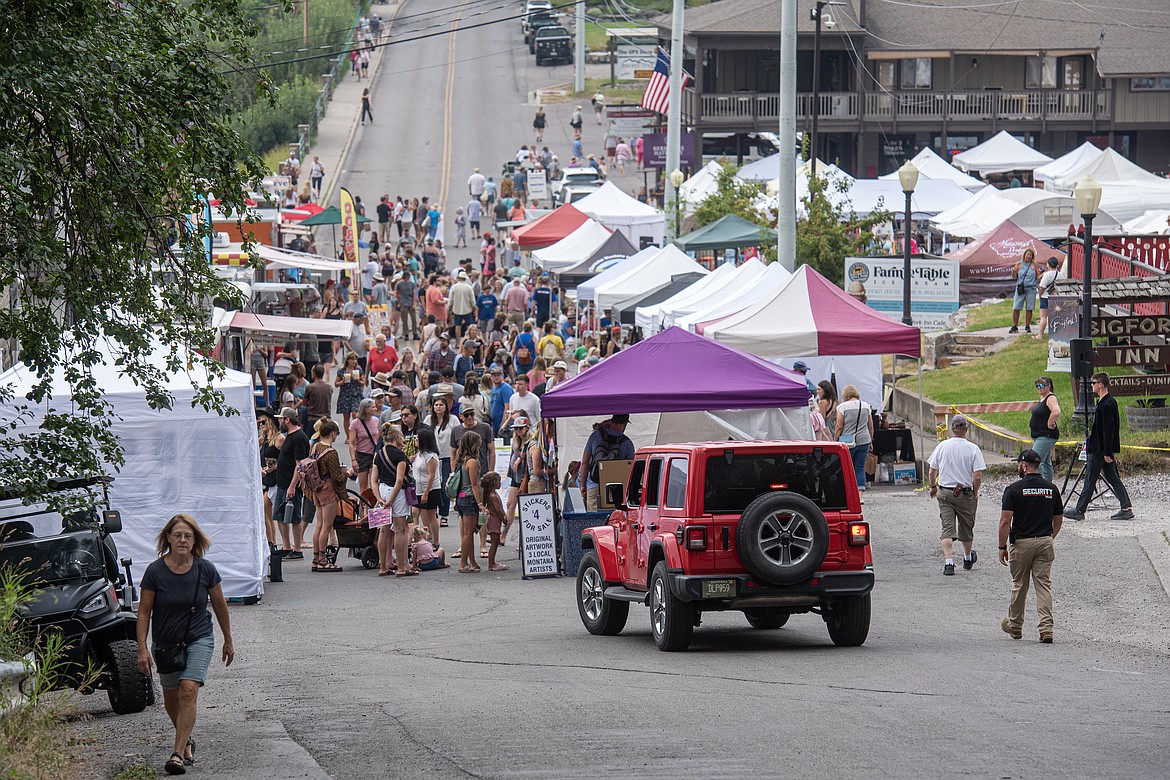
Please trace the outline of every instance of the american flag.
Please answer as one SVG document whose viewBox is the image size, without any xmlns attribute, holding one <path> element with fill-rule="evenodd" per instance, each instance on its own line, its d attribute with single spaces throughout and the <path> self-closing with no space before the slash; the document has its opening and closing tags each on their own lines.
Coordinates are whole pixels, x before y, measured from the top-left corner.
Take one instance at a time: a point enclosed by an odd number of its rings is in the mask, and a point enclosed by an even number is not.
<svg viewBox="0 0 1170 780">
<path fill-rule="evenodd" d="M 662 114 L 667 114 L 669 110 L 670 97 L 669 92 L 670 68 L 670 61 L 668 55 L 660 46 L 657 50 L 656 65 L 647 85 L 640 103 L 641 107 Z M 682 79 L 682 88 L 686 88 L 691 82 L 691 77 L 683 70 Z"/>
</svg>

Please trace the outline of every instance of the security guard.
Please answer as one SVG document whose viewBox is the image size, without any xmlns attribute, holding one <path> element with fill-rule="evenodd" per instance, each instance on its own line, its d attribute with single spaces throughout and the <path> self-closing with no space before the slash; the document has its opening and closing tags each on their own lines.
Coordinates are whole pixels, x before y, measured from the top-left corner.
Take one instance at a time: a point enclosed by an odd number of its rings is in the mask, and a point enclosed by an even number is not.
<svg viewBox="0 0 1170 780">
<path fill-rule="evenodd" d="M 1055 556 L 1053 542 L 1063 524 L 1063 504 L 1058 488 L 1037 473 L 1043 458 L 1035 450 L 1027 449 L 1017 459 L 1020 479 L 1007 487 L 1003 493 L 999 530 L 999 562 L 1009 567 L 1013 583 L 1008 615 L 1001 623 L 1002 630 L 1015 639 L 1021 639 L 1030 576 L 1035 589 L 1041 643 L 1053 643 L 1051 571 Z"/>
<path fill-rule="evenodd" d="M 978 498 L 985 463 L 980 447 L 966 438 L 969 423 L 965 416 L 958 414 L 951 418 L 950 426 L 952 437 L 938 444 L 929 459 L 930 496 L 938 499 L 942 529 L 940 538 L 944 561 L 944 575 L 954 575 L 953 542 L 957 540 L 962 542 L 965 551 L 963 569 L 970 570 L 979 558 L 973 548 L 973 533 L 976 517 Z"/>
</svg>

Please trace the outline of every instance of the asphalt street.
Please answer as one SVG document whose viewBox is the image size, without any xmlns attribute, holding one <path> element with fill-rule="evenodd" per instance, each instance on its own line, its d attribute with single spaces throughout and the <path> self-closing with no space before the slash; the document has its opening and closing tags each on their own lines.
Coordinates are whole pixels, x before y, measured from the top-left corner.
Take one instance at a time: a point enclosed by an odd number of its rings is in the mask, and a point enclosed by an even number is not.
<svg viewBox="0 0 1170 780">
<path fill-rule="evenodd" d="M 237 658 L 230 669 L 215 660 L 200 702 L 195 777 L 254 778 L 941 777 L 1165 777 L 1170 763 L 1170 601 L 1131 530 L 1095 519 L 1071 526 L 1058 540 L 1055 570 L 1056 644 L 1039 645 L 1031 606 L 1023 641 L 1012 641 L 998 627 L 1006 611 L 1011 578 L 994 560 L 997 497 L 985 494 L 976 533 L 982 559 L 972 571 L 942 577 L 936 505 L 924 495 L 891 488 L 866 494 L 878 578 L 870 638 L 861 649 L 834 648 L 819 616 L 797 615 L 780 631 L 753 631 L 739 613 L 707 614 L 688 653 L 661 654 L 650 639 L 648 610 L 635 605 L 623 635 L 604 638 L 587 635 L 578 618 L 572 578 L 521 581 L 514 548 L 500 557 L 510 571 L 464 576 L 454 568 L 407 579 L 381 578 L 345 557 L 343 574 L 311 576 L 307 561 L 285 563 L 285 582 L 268 585 L 261 605 L 231 607 Z M 513 21 L 389 48 L 373 90 L 376 123 L 360 128 L 340 181 L 373 206 L 379 193 L 441 197 L 448 219 L 466 200 L 465 180 L 475 165 L 498 176 L 502 162 L 532 136 L 529 91 L 571 77 L 567 67 L 535 69 Z M 83 698 L 75 734 L 86 742 L 78 776 L 105 777 L 139 756 L 160 769 L 169 752 L 170 726 L 160 705 L 134 716 L 113 716 L 101 695 Z M 440 0 L 409 0 L 400 12 L 399 34 L 444 22 L 454 11 L 404 18 L 445 4 Z M 567 151 L 567 130 L 555 124 L 545 136 L 555 151 Z M 596 146 L 602 129 L 586 122 L 586 140 Z M 455 529 L 442 529 L 446 549 L 457 548 Z M 517 5 L 490 12 L 500 17 L 519 12 Z"/>
<path fill-rule="evenodd" d="M 984 495 L 976 546 L 983 558 L 971 571 L 942 577 L 935 503 L 922 494 L 887 488 L 866 494 L 878 575 L 871 634 L 861 649 L 834 648 L 819 616 L 796 616 L 780 631 L 752 631 L 739 613 L 707 614 L 688 653 L 661 654 L 650 639 L 648 610 L 635 606 L 624 634 L 606 639 L 587 634 L 579 622 L 572 579 L 521 581 L 513 551 L 501 558 L 513 568 L 501 574 L 462 575 L 453 568 L 409 579 L 381 578 L 347 558 L 343 574 L 313 577 L 305 562 L 285 564 L 285 583 L 269 585 L 261 605 L 232 608 L 238 660 L 227 670 L 215 661 L 201 700 L 197 775 L 221 778 L 349 778 L 462 777 L 514 778 L 821 776 L 862 777 L 1165 777 L 1170 751 L 1165 735 L 1170 727 L 1170 601 L 1132 534 L 1102 518 L 1071 526 L 1058 540 L 1055 572 L 1056 644 L 1039 644 L 1031 606 L 1021 642 L 1000 632 L 1011 580 L 994 558 L 995 499 Z M 145 756 L 159 767 L 166 758 L 168 722 L 159 706 L 135 716 L 110 716 L 102 696 L 81 700 L 98 720 L 78 728 L 92 742 L 86 753 L 89 776 L 103 777 L 132 756 Z M 443 529 L 444 545 L 455 546 L 453 529 Z"/>
</svg>

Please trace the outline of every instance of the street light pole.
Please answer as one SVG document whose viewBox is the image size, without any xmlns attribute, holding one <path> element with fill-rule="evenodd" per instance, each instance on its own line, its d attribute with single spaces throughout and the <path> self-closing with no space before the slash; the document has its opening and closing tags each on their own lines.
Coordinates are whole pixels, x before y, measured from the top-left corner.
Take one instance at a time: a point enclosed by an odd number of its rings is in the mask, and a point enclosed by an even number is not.
<svg viewBox="0 0 1170 780">
<path fill-rule="evenodd" d="M 907 325 L 912 325 L 911 304 L 911 238 L 912 216 L 912 197 L 920 172 L 912 162 L 908 161 L 898 170 L 899 181 L 905 196 L 905 206 L 903 232 L 903 257 L 904 261 L 903 276 L 903 311 L 902 322 Z"/>
<path fill-rule="evenodd" d="M 670 173 L 668 177 L 673 189 L 674 195 L 674 203 L 675 219 L 669 230 L 671 240 L 676 239 L 681 232 L 681 193 L 680 188 L 686 177 L 681 170 L 677 168 Z"/>
<path fill-rule="evenodd" d="M 816 174 L 818 151 L 819 88 L 820 76 L 820 48 L 822 25 L 822 12 L 826 2 L 822 0 L 818 0 L 812 12 L 815 20 L 814 53 L 812 76 L 813 80 L 811 129 L 810 140 L 810 168 L 812 175 Z"/>
<path fill-rule="evenodd" d="M 1078 336 L 1091 344 L 1092 334 L 1092 311 L 1093 247 L 1092 224 L 1097 213 L 1102 195 L 1102 187 L 1089 176 L 1077 184 L 1074 190 L 1074 196 L 1085 226 L 1084 245 L 1082 256 L 1082 308 Z M 1083 405 L 1087 436 L 1089 423 L 1091 386 L 1091 372 L 1082 372 L 1081 381 Z"/>
</svg>

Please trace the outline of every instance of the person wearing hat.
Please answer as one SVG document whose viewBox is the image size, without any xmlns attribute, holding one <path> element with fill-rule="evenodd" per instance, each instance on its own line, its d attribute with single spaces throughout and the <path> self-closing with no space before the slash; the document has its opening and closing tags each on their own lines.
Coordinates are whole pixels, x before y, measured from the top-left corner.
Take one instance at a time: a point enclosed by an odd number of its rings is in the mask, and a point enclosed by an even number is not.
<svg viewBox="0 0 1170 780">
<path fill-rule="evenodd" d="M 1054 540 L 1063 525 L 1063 502 L 1058 488 L 1038 473 L 1043 457 L 1033 449 L 1027 449 L 1017 458 L 1018 480 L 1005 489 L 1002 498 L 998 537 L 999 562 L 1008 567 L 1013 581 L 1008 616 L 1001 621 L 1001 629 L 1015 639 L 1021 639 L 1029 581 L 1034 585 L 1040 642 L 1053 643 L 1053 628 L 1051 574 L 1054 558 Z"/>
<path fill-rule="evenodd" d="M 449 294 L 450 310 L 453 320 L 455 335 L 457 339 L 462 338 L 474 323 L 476 318 L 475 292 L 470 282 L 466 271 L 461 270 L 457 273 L 455 283 L 450 287 Z"/>
<path fill-rule="evenodd" d="M 578 479 L 578 486 L 588 512 L 598 511 L 600 507 L 600 463 L 609 460 L 633 460 L 636 449 L 632 441 L 624 434 L 629 422 L 629 414 L 617 414 L 595 426 L 584 447 Z"/>
<path fill-rule="evenodd" d="M 371 305 L 384 307 L 387 306 L 390 298 L 390 292 L 383 274 L 380 269 L 373 277 L 373 286 L 369 298 Z"/>
<path fill-rule="evenodd" d="M 816 386 L 809 377 L 808 375 L 810 368 L 804 361 L 798 360 L 793 363 L 793 370 L 801 374 L 804 378 L 805 383 L 810 395 L 811 396 L 816 394 Z"/>
<path fill-rule="evenodd" d="M 282 553 L 286 559 L 304 559 L 301 550 L 304 527 L 301 516 L 302 494 L 300 488 L 290 489 L 294 480 L 297 463 L 309 456 L 311 447 L 309 438 L 300 425 L 300 417 L 296 409 L 286 407 L 281 409 L 278 418 L 284 439 L 277 457 L 276 480 L 277 489 L 273 509 L 273 517 L 278 526 L 282 544 Z"/>
<path fill-rule="evenodd" d="M 374 338 L 374 347 L 369 352 L 367 359 L 367 372 L 372 382 L 375 375 L 383 376 L 385 380 L 381 387 L 389 387 L 389 374 L 397 364 L 399 359 L 398 353 L 383 333 L 378 333 Z"/>
<path fill-rule="evenodd" d="M 440 372 L 445 368 L 453 368 L 457 354 L 450 347 L 451 334 L 445 330 L 438 334 L 437 339 L 438 344 L 428 352 L 422 367 L 430 372 Z"/>
<path fill-rule="evenodd" d="M 973 532 L 976 520 L 978 495 L 982 480 L 982 473 L 986 466 L 980 447 L 966 438 L 969 424 L 965 416 L 957 413 L 950 421 L 951 438 L 939 443 L 929 458 L 930 497 L 938 499 L 942 524 L 941 545 L 944 557 L 944 575 L 954 575 L 953 541 L 962 541 L 964 551 L 963 569 L 970 570 L 977 561 L 977 554 L 973 547 Z"/>
<path fill-rule="evenodd" d="M 563 360 L 557 360 L 552 365 L 548 372 L 547 379 L 536 387 L 533 391 L 537 396 L 542 398 L 545 393 L 567 380 L 567 372 L 568 368 L 567 363 Z"/>
</svg>

